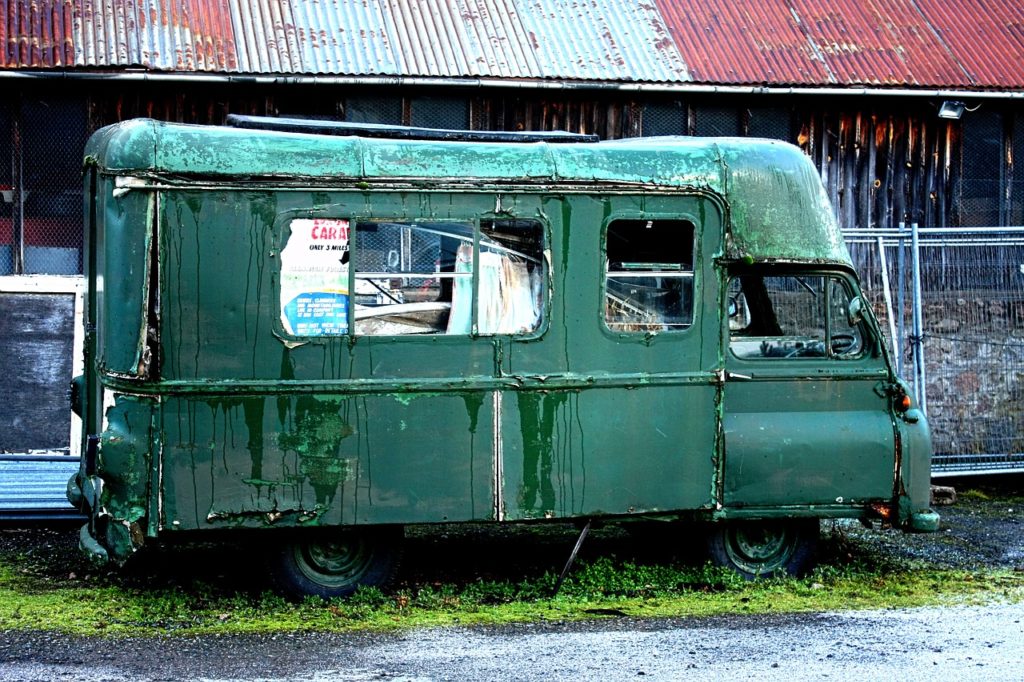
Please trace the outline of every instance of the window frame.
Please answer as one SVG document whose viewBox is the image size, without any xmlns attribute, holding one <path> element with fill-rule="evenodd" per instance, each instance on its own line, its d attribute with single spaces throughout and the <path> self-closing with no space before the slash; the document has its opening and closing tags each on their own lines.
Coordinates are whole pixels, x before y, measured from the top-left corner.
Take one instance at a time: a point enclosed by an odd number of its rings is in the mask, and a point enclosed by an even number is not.
<svg viewBox="0 0 1024 682">
<path fill-rule="evenodd" d="M 836 353 L 832 347 L 834 321 L 831 312 L 830 298 L 837 282 L 845 293 L 849 304 L 857 297 L 863 298 L 848 275 L 839 271 L 805 270 L 794 268 L 777 269 L 773 267 L 748 270 L 725 270 L 722 318 L 724 341 L 731 359 L 736 361 L 757 363 L 767 361 L 774 363 L 791 360 L 801 362 L 812 360 L 847 363 L 864 359 L 873 355 L 872 349 L 877 342 L 870 326 L 863 317 L 853 327 L 860 332 L 860 348 L 856 354 L 847 355 Z M 733 341 L 737 338 L 730 326 L 730 314 L 731 298 L 729 294 L 733 281 L 743 276 L 772 277 L 780 278 L 821 277 L 825 285 L 820 308 L 823 335 L 822 341 L 825 352 L 820 355 L 811 354 L 805 355 L 771 356 L 739 355 L 733 347 Z M 787 334 L 750 336 L 745 338 L 753 340 L 762 339 L 785 339 Z"/>
<path fill-rule="evenodd" d="M 699 227 L 700 223 L 696 217 L 689 213 L 649 213 L 639 214 L 625 212 L 610 215 L 602 227 L 599 252 L 601 280 L 600 289 L 600 316 L 602 330 L 607 333 L 632 337 L 641 337 L 666 333 L 674 336 L 686 334 L 697 326 L 700 279 L 700 252 Z M 628 329 L 618 328 L 609 323 L 608 314 L 609 280 L 616 274 L 622 277 L 624 272 L 626 278 L 654 277 L 661 276 L 690 280 L 689 320 L 685 326 L 673 326 L 666 324 L 659 329 Z M 667 270 L 647 270 L 641 271 L 611 270 L 608 249 L 610 228 L 618 221 L 630 221 L 671 222 L 688 223 L 691 229 L 690 258 L 689 269 L 673 271 Z M 624 322 L 619 324 L 625 325 L 633 323 Z"/>
<path fill-rule="evenodd" d="M 551 282 L 550 265 L 550 228 L 546 221 L 537 216 L 474 216 L 442 218 L 420 218 L 397 215 L 383 217 L 376 212 L 372 214 L 326 212 L 299 209 L 278 215 L 276 261 L 274 330 L 282 338 L 294 343 L 323 343 L 338 339 L 374 338 L 396 340 L 428 339 L 435 342 L 440 339 L 452 339 L 508 337 L 517 340 L 534 339 L 544 334 L 550 323 Z M 290 332 L 283 321 L 282 282 L 283 260 L 280 256 L 287 247 L 292 235 L 292 222 L 303 219 L 337 221 L 347 221 L 349 226 L 349 255 L 345 277 L 348 298 L 345 332 L 301 335 Z M 533 222 L 539 242 L 538 255 L 540 290 L 536 327 L 521 333 L 479 331 L 481 242 L 486 241 L 482 225 L 505 221 Z M 446 333 L 442 331 L 430 333 L 388 334 L 359 333 L 357 329 L 355 295 L 357 282 L 378 279 L 382 276 L 411 278 L 466 279 L 471 280 L 470 331 L 466 333 Z M 363 272 L 358 271 L 361 250 L 359 225 L 367 223 L 428 226 L 432 224 L 463 224 L 471 229 L 472 267 L 471 273 L 443 272 L 426 272 L 393 273 L 370 270 Z"/>
</svg>

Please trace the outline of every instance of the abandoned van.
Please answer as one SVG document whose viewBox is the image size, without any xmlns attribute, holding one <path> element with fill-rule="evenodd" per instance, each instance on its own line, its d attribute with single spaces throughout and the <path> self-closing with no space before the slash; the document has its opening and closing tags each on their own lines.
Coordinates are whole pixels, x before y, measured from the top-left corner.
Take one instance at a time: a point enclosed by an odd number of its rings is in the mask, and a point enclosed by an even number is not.
<svg viewBox="0 0 1024 682">
<path fill-rule="evenodd" d="M 291 594 L 342 595 L 392 575 L 403 526 L 411 524 L 665 519 L 691 521 L 705 528 L 712 559 L 750 576 L 795 573 L 806 567 L 821 519 L 851 518 L 916 530 L 936 530 L 939 517 L 929 510 L 929 427 L 894 371 L 813 164 L 796 147 L 771 140 L 655 138 L 603 142 L 564 134 L 469 133 L 233 117 L 225 127 L 202 127 L 136 120 L 101 129 L 86 149 L 87 243 L 86 374 L 76 380 L 74 403 L 86 426 L 81 470 L 69 484 L 69 497 L 89 515 L 80 543 L 95 559 L 122 562 L 146 544 L 218 531 L 258 533 L 276 581 Z"/>
</svg>

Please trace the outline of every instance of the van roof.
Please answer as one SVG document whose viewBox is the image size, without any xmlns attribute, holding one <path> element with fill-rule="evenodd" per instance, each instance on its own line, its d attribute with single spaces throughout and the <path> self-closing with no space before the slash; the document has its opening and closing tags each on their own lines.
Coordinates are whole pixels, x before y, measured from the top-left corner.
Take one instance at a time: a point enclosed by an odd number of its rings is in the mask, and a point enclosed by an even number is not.
<svg viewBox="0 0 1024 682">
<path fill-rule="evenodd" d="M 130 176 L 183 187 L 201 180 L 214 183 L 279 185 L 348 185 L 366 190 L 366 184 L 396 184 L 427 189 L 472 185 L 488 191 L 527 186 L 556 187 L 560 190 L 636 192 L 691 190 L 720 196 L 727 213 L 726 257 L 757 261 L 829 262 L 852 265 L 817 169 L 798 147 L 780 141 L 743 138 L 651 137 L 589 143 L 434 141 L 337 136 L 167 123 L 137 118 L 98 130 L 86 146 L 86 163 L 109 175 Z"/>
</svg>

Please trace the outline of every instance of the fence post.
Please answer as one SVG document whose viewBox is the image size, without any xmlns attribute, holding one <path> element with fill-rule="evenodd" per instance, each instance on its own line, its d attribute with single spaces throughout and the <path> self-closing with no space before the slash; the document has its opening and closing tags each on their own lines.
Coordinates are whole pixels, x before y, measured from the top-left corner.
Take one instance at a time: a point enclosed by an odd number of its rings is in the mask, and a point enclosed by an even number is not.
<svg viewBox="0 0 1024 682">
<path fill-rule="evenodd" d="M 899 356 L 900 352 L 899 347 L 899 342 L 896 330 L 895 313 L 892 299 L 891 284 L 888 273 L 888 262 L 886 254 L 884 241 L 882 237 L 878 237 L 876 242 L 879 254 L 879 258 L 880 268 L 886 313 L 893 354 L 896 358 L 897 374 L 899 374 L 900 361 Z"/>
<path fill-rule="evenodd" d="M 12 173 L 11 182 L 13 190 L 12 202 L 12 242 L 11 246 L 12 262 L 12 274 L 24 274 L 25 241 L 24 237 L 25 217 L 25 183 L 23 155 L 23 137 L 24 133 L 21 106 L 21 98 L 17 96 L 11 109 L 11 143 Z"/>
<path fill-rule="evenodd" d="M 923 310 L 921 283 L 921 274 L 919 232 L 918 222 L 913 222 L 911 226 L 912 246 L 913 308 L 913 336 L 912 345 L 915 374 L 915 390 L 918 403 L 922 411 L 927 414 L 926 377 L 924 351 L 922 314 Z"/>
<path fill-rule="evenodd" d="M 904 376 L 904 346 L 903 341 L 905 337 L 905 311 L 906 307 L 905 294 L 906 271 L 905 258 L 905 240 L 903 235 L 906 227 L 905 222 L 900 221 L 898 225 L 899 229 L 897 260 L 897 297 L 898 315 L 897 322 L 898 326 L 897 337 L 894 341 L 897 375 Z"/>
</svg>

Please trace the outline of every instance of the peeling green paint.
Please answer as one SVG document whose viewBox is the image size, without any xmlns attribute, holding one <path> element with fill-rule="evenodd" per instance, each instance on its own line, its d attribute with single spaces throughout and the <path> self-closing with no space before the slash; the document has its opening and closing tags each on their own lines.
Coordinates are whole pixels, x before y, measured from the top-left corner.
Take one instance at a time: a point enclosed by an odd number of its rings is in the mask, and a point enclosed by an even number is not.
<svg viewBox="0 0 1024 682">
<path fill-rule="evenodd" d="M 340 457 L 341 441 L 355 434 L 355 428 L 339 414 L 343 401 L 300 396 L 296 401 L 294 413 L 294 427 L 291 431 L 278 434 L 278 446 L 283 451 L 293 451 L 298 455 L 300 471 L 316 492 L 317 505 L 329 505 L 337 492 L 338 486 L 353 475 L 351 462 Z"/>
</svg>

